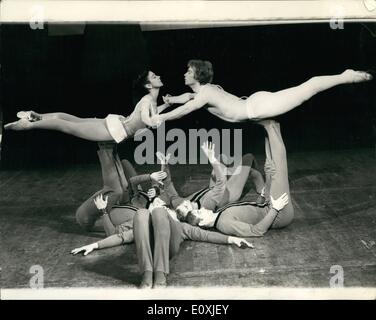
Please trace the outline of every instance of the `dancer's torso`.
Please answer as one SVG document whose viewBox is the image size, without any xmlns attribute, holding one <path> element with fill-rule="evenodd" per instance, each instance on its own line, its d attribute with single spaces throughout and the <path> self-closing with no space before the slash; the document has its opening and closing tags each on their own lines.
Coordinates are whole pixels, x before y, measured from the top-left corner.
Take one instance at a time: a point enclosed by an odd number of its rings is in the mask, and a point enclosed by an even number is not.
<svg viewBox="0 0 376 320">
<path fill-rule="evenodd" d="M 121 118 L 120 119 L 124 126 L 128 136 L 133 136 L 137 131 L 138 130 L 146 128 L 148 126 L 142 121 L 141 114 L 141 106 L 145 103 L 149 104 L 150 108 L 154 108 L 155 113 L 156 111 L 156 105 L 149 96 L 144 96 L 136 105 L 134 110 L 129 116 L 125 117 L 121 116 Z"/>
<path fill-rule="evenodd" d="M 197 94 L 196 98 L 205 100 L 208 104 L 207 110 L 211 113 L 226 121 L 235 122 L 242 121 L 244 117 L 245 105 L 245 100 L 238 97 L 223 90 L 220 86 L 211 84 L 206 84 L 201 86 L 200 90 Z"/>
</svg>

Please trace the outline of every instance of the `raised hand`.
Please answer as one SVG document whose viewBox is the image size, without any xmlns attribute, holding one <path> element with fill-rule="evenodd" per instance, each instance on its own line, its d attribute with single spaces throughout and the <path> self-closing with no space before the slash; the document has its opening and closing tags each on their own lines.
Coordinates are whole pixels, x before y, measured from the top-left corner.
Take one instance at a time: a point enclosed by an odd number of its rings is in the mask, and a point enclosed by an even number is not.
<svg viewBox="0 0 376 320">
<path fill-rule="evenodd" d="M 163 171 L 159 171 L 157 172 L 152 172 L 154 173 L 150 174 L 150 178 L 156 182 L 162 185 L 163 185 L 162 179 L 163 180 L 167 177 L 167 173 Z"/>
<path fill-rule="evenodd" d="M 254 248 L 254 246 L 243 238 L 235 237 L 230 236 L 228 239 L 228 243 L 230 244 L 234 244 L 238 246 L 239 247 L 245 247 Z"/>
<path fill-rule="evenodd" d="M 107 206 L 108 201 L 108 197 L 107 195 L 105 199 L 103 199 L 103 194 L 101 194 L 97 196 L 94 200 L 94 202 L 98 210 L 105 210 Z"/>
<path fill-rule="evenodd" d="M 270 196 L 272 205 L 273 208 L 278 211 L 282 210 L 289 202 L 289 198 L 286 192 L 279 197 L 279 198 L 275 200 L 272 196 Z"/>
<path fill-rule="evenodd" d="M 205 141 L 201 147 L 203 151 L 208 158 L 209 162 L 212 163 L 218 160 L 215 157 L 215 144 L 211 142 Z"/>
<path fill-rule="evenodd" d="M 171 156 L 171 154 L 170 153 L 166 155 L 165 156 L 162 152 L 158 151 L 156 153 L 157 158 L 159 159 L 161 164 L 164 165 L 168 164 L 169 160 Z"/>
<path fill-rule="evenodd" d="M 94 250 L 98 248 L 98 244 L 97 243 L 93 243 L 79 248 L 73 249 L 71 252 L 71 254 L 76 255 L 77 253 L 84 252 L 84 256 L 88 255 L 90 253 Z"/>
</svg>

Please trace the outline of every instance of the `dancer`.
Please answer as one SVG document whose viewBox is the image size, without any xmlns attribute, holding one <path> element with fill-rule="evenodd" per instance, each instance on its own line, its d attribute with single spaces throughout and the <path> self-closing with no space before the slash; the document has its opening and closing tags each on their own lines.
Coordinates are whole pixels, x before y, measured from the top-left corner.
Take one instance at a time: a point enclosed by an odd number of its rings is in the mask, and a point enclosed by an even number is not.
<svg viewBox="0 0 376 320">
<path fill-rule="evenodd" d="M 133 226 L 133 220 L 135 214 L 139 208 L 131 205 L 124 205 L 120 207 L 113 207 L 110 212 L 107 211 L 108 201 L 108 195 L 105 199 L 102 194 L 100 194 L 95 197 L 93 201 L 98 211 L 101 211 L 101 221 L 106 234 L 106 238 L 99 241 L 72 250 L 71 253 L 75 255 L 81 252 L 86 256 L 94 250 L 108 248 L 124 244 L 131 243 L 134 241 Z"/>
<path fill-rule="evenodd" d="M 123 212 L 129 210 L 123 208 L 112 212 L 112 208 L 121 205 L 130 205 L 136 208 L 145 208 L 148 201 L 147 193 L 142 191 L 141 184 L 149 183 L 149 186 L 161 183 L 163 179 L 168 175 L 164 172 L 160 171 L 149 174 L 138 175 L 131 163 L 124 158 L 121 162 L 116 150 L 117 146 L 115 142 L 107 143 L 98 143 L 99 146 L 98 155 L 100 161 L 102 172 L 103 188 L 95 193 L 80 205 L 76 212 L 76 219 L 79 225 L 87 231 L 97 230 L 98 228 L 103 229 L 101 225 L 96 224 L 100 217 L 100 212 L 94 204 L 94 199 L 101 194 L 108 197 L 108 203 L 106 209 L 116 221 L 121 222 L 122 218 Z M 124 212 L 125 217 L 135 210 L 133 210 L 130 213 Z"/>
<path fill-rule="evenodd" d="M 133 112 L 127 117 L 119 115 L 109 114 L 105 119 L 89 118 L 79 118 L 69 114 L 63 113 L 55 113 L 39 114 L 33 111 L 25 112 L 19 112 L 18 115 L 21 119 L 15 122 L 5 125 L 3 129 L 10 130 L 23 130 L 40 129 L 55 130 L 81 138 L 92 141 L 109 141 L 113 140 L 119 143 L 128 138 L 130 138 L 140 129 L 146 128 L 148 126 L 153 126 L 152 117 L 169 106 L 167 103 L 157 107 L 157 100 L 159 91 L 163 84 L 159 76 L 150 71 L 146 71 L 139 76 L 135 82 L 135 88 L 139 90 L 144 90 L 146 94 L 143 97 L 137 104 Z"/>
<path fill-rule="evenodd" d="M 253 182 L 259 195 L 254 205 L 265 206 L 266 202 L 264 193 L 265 185 L 262 175 L 258 170 L 252 167 L 255 163 L 255 157 L 251 154 L 247 154 L 243 156 L 241 165 L 234 170 L 236 174 L 232 175 L 227 180 L 225 166 L 218 161 L 215 156 L 215 145 L 211 143 L 205 142 L 201 147 L 213 168 L 212 177 L 210 182 L 210 186 L 199 191 L 190 196 L 183 198 L 177 192 L 171 179 L 171 174 L 168 165 L 168 157 L 165 158 L 163 154 L 157 152 L 157 157 L 161 160 L 163 170 L 168 174 L 164 182 L 164 188 L 170 199 L 172 208 L 176 209 L 178 215 L 185 217 L 188 212 L 202 208 L 214 211 L 232 202 L 239 200 L 249 176 L 251 176 Z"/>
<path fill-rule="evenodd" d="M 258 237 L 262 236 L 271 228 L 281 228 L 287 226 L 292 222 L 294 215 L 294 210 L 290 198 L 286 152 L 280 131 L 280 127 L 278 123 L 272 120 L 265 120 L 259 123 L 264 126 L 267 133 L 267 138 L 265 139 L 266 159 L 265 169 L 267 192 L 270 196 L 271 204 L 263 208 L 255 206 L 248 202 L 232 203 L 215 212 L 205 209 L 193 210 L 186 215 L 183 219 L 193 225 L 198 225 L 202 227 L 214 227 L 221 232 L 225 234 L 243 237 Z"/>
<path fill-rule="evenodd" d="M 140 288 L 153 288 L 165 287 L 167 283 L 166 277 L 169 273 L 169 260 L 178 253 L 182 242 L 186 240 L 200 241 L 221 244 L 234 244 L 240 247 L 243 246 L 253 248 L 252 244 L 242 238 L 227 236 L 220 233 L 204 230 L 179 221 L 173 211 L 169 209 L 164 205 L 162 199 L 160 205 L 153 208 L 151 213 L 148 209 L 139 209 L 134 218 L 134 234 L 139 267 L 142 278 Z"/>
<path fill-rule="evenodd" d="M 253 94 L 246 99 L 242 99 L 225 91 L 219 86 L 210 84 L 213 77 L 213 72 L 212 65 L 209 61 L 195 60 L 188 61 L 188 70 L 185 74 L 185 84 L 191 88 L 193 92 L 174 97 L 168 95 L 164 97 L 164 102 L 171 104 L 178 103 L 183 105 L 169 112 L 159 115 L 153 115 L 153 123 L 161 123 L 164 121 L 178 119 L 208 104 L 207 110 L 211 113 L 226 121 L 233 122 L 239 122 L 249 120 L 259 120 L 274 117 L 285 113 L 297 107 L 310 98 L 320 92 L 341 84 L 354 83 L 372 80 L 372 75 L 368 73 L 349 69 L 340 74 L 325 76 L 316 76 L 303 83 L 298 86 L 275 92 L 260 91 Z"/>
</svg>

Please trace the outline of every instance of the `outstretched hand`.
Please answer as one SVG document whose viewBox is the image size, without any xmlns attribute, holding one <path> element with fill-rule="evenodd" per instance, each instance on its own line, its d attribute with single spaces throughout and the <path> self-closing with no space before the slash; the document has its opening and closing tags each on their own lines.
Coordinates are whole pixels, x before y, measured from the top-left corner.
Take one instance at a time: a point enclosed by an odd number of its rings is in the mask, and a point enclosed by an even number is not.
<svg viewBox="0 0 376 320">
<path fill-rule="evenodd" d="M 169 94 L 164 95 L 166 96 L 162 96 L 162 98 L 163 102 L 167 105 L 171 105 L 172 104 L 170 100 L 171 95 Z"/>
<path fill-rule="evenodd" d="M 218 160 L 215 157 L 215 144 L 207 141 L 203 143 L 201 147 L 203 151 L 208 158 L 209 162 L 212 163 Z"/>
<path fill-rule="evenodd" d="M 228 239 L 228 243 L 230 244 L 234 244 L 238 246 L 239 247 L 245 247 L 254 248 L 253 244 L 249 243 L 248 241 L 243 238 L 235 237 L 230 236 Z"/>
<path fill-rule="evenodd" d="M 270 196 L 272 205 L 273 208 L 278 211 L 282 210 L 289 202 L 289 198 L 286 192 L 279 197 L 279 198 L 275 200 L 272 196 Z"/>
<path fill-rule="evenodd" d="M 88 255 L 90 253 L 94 250 L 98 248 L 98 244 L 97 243 L 93 243 L 79 248 L 73 249 L 71 252 L 71 254 L 76 255 L 77 253 L 84 252 L 84 256 Z"/>
<path fill-rule="evenodd" d="M 98 210 L 102 210 L 106 209 L 108 201 L 108 197 L 107 195 L 105 199 L 103 198 L 103 194 L 101 194 L 97 196 L 94 200 L 94 202 Z"/>
</svg>

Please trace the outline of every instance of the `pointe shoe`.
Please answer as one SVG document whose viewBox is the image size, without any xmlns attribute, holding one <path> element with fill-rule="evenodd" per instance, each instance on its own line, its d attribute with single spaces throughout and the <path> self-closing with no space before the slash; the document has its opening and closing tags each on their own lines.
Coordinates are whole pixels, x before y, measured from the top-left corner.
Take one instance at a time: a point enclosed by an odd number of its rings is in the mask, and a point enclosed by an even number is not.
<svg viewBox="0 0 376 320">
<path fill-rule="evenodd" d="M 20 119 L 25 119 L 31 122 L 38 121 L 42 119 L 42 116 L 33 111 L 20 111 L 17 113 L 17 117 Z"/>
<path fill-rule="evenodd" d="M 351 69 L 347 69 L 341 74 L 345 76 L 349 79 L 349 83 L 356 83 L 368 81 L 371 81 L 373 78 L 372 74 L 362 71 L 356 71 Z"/>
<path fill-rule="evenodd" d="M 31 122 L 25 119 L 20 119 L 20 120 L 10 123 L 6 124 L 4 127 L 5 130 L 17 130 L 15 131 L 25 130 L 29 129 L 31 126 Z"/>
</svg>

